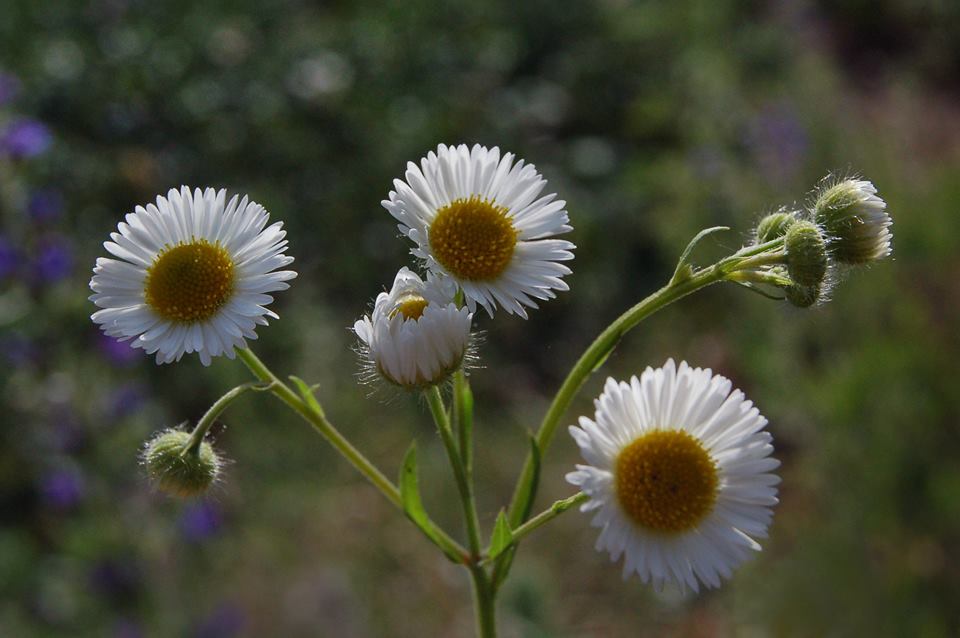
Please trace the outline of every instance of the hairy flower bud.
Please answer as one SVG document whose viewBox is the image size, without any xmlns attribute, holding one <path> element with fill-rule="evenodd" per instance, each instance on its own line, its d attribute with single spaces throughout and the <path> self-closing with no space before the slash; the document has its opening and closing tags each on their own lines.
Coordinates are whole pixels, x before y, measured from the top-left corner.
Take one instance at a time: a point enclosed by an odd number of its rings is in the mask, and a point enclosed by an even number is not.
<svg viewBox="0 0 960 638">
<path fill-rule="evenodd" d="M 781 210 L 770 214 L 761 219 L 756 229 L 757 243 L 763 243 L 771 241 L 785 235 L 787 231 L 797 220 L 796 216 L 792 213 Z"/>
<path fill-rule="evenodd" d="M 785 288 L 786 299 L 793 305 L 799 308 L 807 308 L 817 303 L 820 298 L 821 288 L 819 285 L 813 286 L 804 286 L 797 284 Z"/>
<path fill-rule="evenodd" d="M 145 446 L 142 457 L 147 474 L 160 490 L 175 496 L 188 497 L 201 494 L 218 478 L 222 464 L 221 460 L 210 444 L 204 441 L 194 449 L 186 451 L 192 436 L 189 432 L 167 428 L 154 436 Z"/>
<path fill-rule="evenodd" d="M 815 223 L 804 221 L 798 221 L 790 227 L 785 236 L 786 262 L 790 277 L 797 285 L 819 287 L 825 278 L 828 262 L 825 239 Z"/>
<path fill-rule="evenodd" d="M 820 192 L 814 205 L 814 215 L 817 222 L 826 232 L 829 250 L 837 261 L 853 265 L 864 264 L 887 257 L 892 251 L 890 243 L 892 235 L 889 229 L 893 222 L 886 210 L 886 202 L 876 195 L 877 190 L 870 181 L 849 179 L 840 182 Z"/>
</svg>

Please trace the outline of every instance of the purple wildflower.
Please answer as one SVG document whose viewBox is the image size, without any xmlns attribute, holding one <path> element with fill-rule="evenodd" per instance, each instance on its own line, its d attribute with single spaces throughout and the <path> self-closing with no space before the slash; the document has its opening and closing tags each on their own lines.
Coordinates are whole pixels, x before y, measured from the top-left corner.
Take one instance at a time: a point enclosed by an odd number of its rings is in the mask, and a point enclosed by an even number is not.
<svg viewBox="0 0 960 638">
<path fill-rule="evenodd" d="M 64 206 L 64 200 L 62 195 L 59 191 L 52 189 L 40 189 L 31 193 L 28 202 L 27 207 L 28 213 L 32 220 L 38 223 L 48 223 L 56 220 L 61 216 Z"/>
<path fill-rule="evenodd" d="M 22 159 L 35 157 L 47 151 L 52 143 L 52 136 L 48 128 L 39 121 L 27 118 L 23 118 L 10 123 L 0 136 L 0 155 L 5 155 L 15 159 Z"/>
<path fill-rule="evenodd" d="M 223 527 L 223 516 L 221 510 L 213 503 L 209 501 L 200 501 L 186 505 L 180 517 L 179 524 L 180 531 L 186 540 L 192 542 L 201 542 L 215 535 Z"/>
<path fill-rule="evenodd" d="M 75 469 L 60 468 L 52 471 L 42 478 L 40 485 L 41 496 L 46 504 L 55 509 L 66 510 L 75 507 L 83 498 L 85 491 L 85 484 L 82 474 Z"/>
</svg>

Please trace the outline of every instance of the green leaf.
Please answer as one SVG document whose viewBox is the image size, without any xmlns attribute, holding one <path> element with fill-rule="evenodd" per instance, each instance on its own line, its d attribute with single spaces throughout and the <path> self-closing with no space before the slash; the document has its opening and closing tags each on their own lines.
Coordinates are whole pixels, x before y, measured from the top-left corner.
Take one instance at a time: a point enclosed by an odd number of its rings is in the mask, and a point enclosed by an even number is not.
<svg viewBox="0 0 960 638">
<path fill-rule="evenodd" d="M 670 281 L 669 285 L 675 285 L 691 277 L 694 271 L 690 262 L 690 256 L 694 248 L 704 237 L 717 232 L 730 230 L 730 227 L 720 226 L 705 229 L 699 232 L 688 244 L 681 256 L 673 276 Z"/>
<path fill-rule="evenodd" d="M 494 559 L 499 555 L 513 543 L 513 535 L 505 512 L 502 508 L 496 520 L 488 552 L 488 559 Z"/>
<path fill-rule="evenodd" d="M 461 557 L 450 547 L 444 541 L 424 509 L 420 495 L 418 483 L 418 471 L 416 442 L 412 442 L 404 457 L 399 478 L 400 499 L 404 511 L 408 518 L 436 545 L 442 550 L 450 560 L 456 563 L 462 563 Z"/>
<path fill-rule="evenodd" d="M 289 378 L 297 388 L 303 400 L 311 410 L 324 417 L 324 412 L 321 406 L 314 396 L 314 391 L 320 386 L 308 386 L 303 380 L 296 376 L 291 375 Z"/>
</svg>

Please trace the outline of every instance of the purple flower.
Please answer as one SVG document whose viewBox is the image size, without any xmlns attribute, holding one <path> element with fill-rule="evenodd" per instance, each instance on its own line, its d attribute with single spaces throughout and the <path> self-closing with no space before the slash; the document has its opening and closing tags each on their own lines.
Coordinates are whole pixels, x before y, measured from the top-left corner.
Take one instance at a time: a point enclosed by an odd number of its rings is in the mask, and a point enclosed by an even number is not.
<svg viewBox="0 0 960 638">
<path fill-rule="evenodd" d="M 807 153 L 809 142 L 808 132 L 793 106 L 786 102 L 777 102 L 767 105 L 751 121 L 745 136 L 745 143 L 752 152 L 760 169 L 772 180 L 783 181 L 795 175 Z"/>
<path fill-rule="evenodd" d="M 222 603 L 215 610 L 200 621 L 193 632 L 194 638 L 230 638 L 241 633 L 245 624 L 245 616 L 242 609 L 238 605 L 231 603 Z"/>
<path fill-rule="evenodd" d="M 20 89 L 20 81 L 16 76 L 10 73 L 0 71 L 0 106 L 10 103 L 17 95 Z"/>
<path fill-rule="evenodd" d="M 143 638 L 145 634 L 141 626 L 132 620 L 123 618 L 116 621 L 113 627 L 112 638 Z"/>
<path fill-rule="evenodd" d="M 51 284 L 66 278 L 70 275 L 73 269 L 73 252 L 69 243 L 64 238 L 49 236 L 40 243 L 33 265 L 33 272 L 35 279 L 39 282 Z"/>
<path fill-rule="evenodd" d="M 143 352 L 132 347 L 130 341 L 121 341 L 98 332 L 97 335 L 97 345 L 99 350 L 108 361 L 113 364 L 119 366 L 128 366 L 134 362 L 141 360 Z"/>
<path fill-rule="evenodd" d="M 77 469 L 59 468 L 49 473 L 41 479 L 40 490 L 43 501 L 49 506 L 55 509 L 66 510 L 75 507 L 83 498 L 85 491 L 85 483 L 83 477 Z"/>
<path fill-rule="evenodd" d="M 61 216 L 64 205 L 64 200 L 62 195 L 59 191 L 52 189 L 40 189 L 31 193 L 28 202 L 27 208 L 29 216 L 36 222 L 41 223 L 48 223 L 56 220 Z"/>
<path fill-rule="evenodd" d="M 21 159 L 34 157 L 47 151 L 52 143 L 52 136 L 48 128 L 40 122 L 32 119 L 24 118 L 11 122 L 0 136 L 0 155 L 6 155 L 14 159 Z"/>
<path fill-rule="evenodd" d="M 179 522 L 179 528 L 185 540 L 196 543 L 201 542 L 215 535 L 223 525 L 223 515 L 219 508 L 213 503 L 209 501 L 200 501 L 186 505 L 181 514 Z"/>
<path fill-rule="evenodd" d="M 0 338 L 0 356 L 8 363 L 16 367 L 22 367 L 31 364 L 38 356 L 38 349 L 31 339 L 21 334 L 11 333 Z"/>
<path fill-rule="evenodd" d="M 0 235 L 0 282 L 14 274 L 18 267 L 20 259 L 19 253 L 13 243 L 9 241 L 6 237 Z"/>
<path fill-rule="evenodd" d="M 115 421 L 123 418 L 137 411 L 143 403 L 146 397 L 143 387 L 139 383 L 131 382 L 122 385 L 110 393 L 107 398 L 106 405 L 106 414 L 109 421 Z"/>
</svg>

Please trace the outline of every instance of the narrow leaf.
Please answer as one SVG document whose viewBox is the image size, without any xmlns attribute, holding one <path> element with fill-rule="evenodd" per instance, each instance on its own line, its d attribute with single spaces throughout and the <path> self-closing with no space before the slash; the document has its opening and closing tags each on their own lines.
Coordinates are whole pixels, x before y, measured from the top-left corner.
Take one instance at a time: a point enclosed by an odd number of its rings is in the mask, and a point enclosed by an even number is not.
<svg viewBox="0 0 960 638">
<path fill-rule="evenodd" d="M 720 226 L 705 229 L 699 232 L 688 244 L 681 256 L 673 276 L 670 282 L 670 286 L 679 283 L 689 278 L 693 273 L 693 269 L 690 263 L 690 255 L 697 244 L 704 238 L 709 235 L 717 232 L 730 230 L 730 227 Z"/>
<path fill-rule="evenodd" d="M 460 563 L 461 559 L 445 542 L 428 516 L 423 506 L 419 490 L 418 479 L 417 451 L 415 442 L 412 442 L 404 457 L 399 478 L 399 484 L 401 503 L 404 511 L 408 518 L 436 545 L 444 552 L 451 561 Z"/>
<path fill-rule="evenodd" d="M 318 386 L 310 386 L 301 379 L 299 377 L 291 375 L 289 378 L 297 388 L 303 400 L 311 410 L 323 416 L 324 412 L 321 406 L 314 396 L 314 392 Z"/>
<path fill-rule="evenodd" d="M 502 508 L 496 520 L 488 552 L 489 559 L 494 559 L 512 544 L 513 540 L 513 534 L 506 516 L 505 512 Z"/>
</svg>

